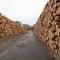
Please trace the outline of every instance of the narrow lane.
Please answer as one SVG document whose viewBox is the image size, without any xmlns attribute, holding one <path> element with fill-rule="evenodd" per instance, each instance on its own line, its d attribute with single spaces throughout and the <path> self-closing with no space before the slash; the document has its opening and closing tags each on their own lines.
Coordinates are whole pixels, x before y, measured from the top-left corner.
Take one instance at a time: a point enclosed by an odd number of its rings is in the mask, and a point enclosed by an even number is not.
<svg viewBox="0 0 60 60">
<path fill-rule="evenodd" d="M 51 60 L 48 49 L 46 46 L 45 47 L 43 43 L 38 41 L 36 37 L 34 36 L 33 32 L 29 32 L 22 37 L 16 40 L 18 41 L 14 42 L 14 44 L 12 44 L 12 46 L 7 49 L 0 54 L 0 60 Z"/>
</svg>

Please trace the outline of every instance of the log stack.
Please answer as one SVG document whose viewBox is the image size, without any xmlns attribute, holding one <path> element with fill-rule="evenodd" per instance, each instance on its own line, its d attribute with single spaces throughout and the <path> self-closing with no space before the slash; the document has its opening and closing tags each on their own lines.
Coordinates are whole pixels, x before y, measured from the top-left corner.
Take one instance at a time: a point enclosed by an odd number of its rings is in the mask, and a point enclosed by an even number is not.
<svg viewBox="0 0 60 60">
<path fill-rule="evenodd" d="M 4 37 L 8 37 L 13 36 L 24 33 L 25 32 L 27 31 L 22 27 L 20 26 L 22 25 L 17 24 L 19 23 L 14 22 L 6 17 L 4 16 L 0 13 L 0 38 Z"/>
<path fill-rule="evenodd" d="M 47 44 L 47 46 L 49 46 L 51 50 L 55 52 L 55 53 L 59 53 L 57 52 L 60 51 L 60 0 L 49 0 L 49 3 L 48 1 L 45 7 L 38 20 L 34 26 L 34 32 L 39 39 L 43 41 L 43 42 Z"/>
</svg>

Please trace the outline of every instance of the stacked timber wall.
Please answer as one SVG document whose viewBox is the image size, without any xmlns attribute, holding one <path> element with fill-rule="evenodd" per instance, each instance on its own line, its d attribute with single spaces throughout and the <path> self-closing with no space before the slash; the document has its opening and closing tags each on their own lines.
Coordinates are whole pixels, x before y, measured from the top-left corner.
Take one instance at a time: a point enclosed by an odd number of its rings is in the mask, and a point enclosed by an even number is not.
<svg viewBox="0 0 60 60">
<path fill-rule="evenodd" d="M 20 25 L 15 22 L 14 22 L 6 17 L 4 16 L 2 16 L 1 12 L 0 15 L 0 38 L 3 37 L 8 37 L 16 35 L 21 34 L 27 31 L 25 29 L 20 26 L 22 25 Z"/>
<path fill-rule="evenodd" d="M 39 39 L 43 41 L 43 42 L 47 44 L 47 46 L 49 46 L 53 52 L 54 51 L 56 53 L 58 53 L 60 50 L 60 0 L 49 0 L 49 1 L 46 5 L 44 9 L 37 22 L 34 26 L 34 32 Z"/>
</svg>

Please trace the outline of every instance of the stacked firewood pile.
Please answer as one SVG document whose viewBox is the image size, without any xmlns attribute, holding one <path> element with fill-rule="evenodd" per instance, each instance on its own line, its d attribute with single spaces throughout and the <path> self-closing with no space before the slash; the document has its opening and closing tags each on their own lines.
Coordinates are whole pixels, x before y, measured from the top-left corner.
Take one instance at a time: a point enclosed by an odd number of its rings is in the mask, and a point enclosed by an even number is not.
<svg viewBox="0 0 60 60">
<path fill-rule="evenodd" d="M 22 25 L 20 25 L 15 22 L 14 22 L 6 17 L 4 16 L 2 16 L 1 12 L 0 15 L 0 38 L 3 37 L 8 37 L 16 35 L 21 34 L 27 31 L 22 27 L 20 26 Z"/>
<path fill-rule="evenodd" d="M 34 26 L 34 32 L 36 35 L 36 37 L 37 35 L 39 39 L 43 41 L 43 42 L 47 44 L 47 47 L 48 45 L 51 49 L 53 51 L 57 53 L 58 53 L 58 52 L 60 49 L 60 0 L 49 0 L 49 3 L 48 1 L 44 9 L 37 22 Z"/>
</svg>

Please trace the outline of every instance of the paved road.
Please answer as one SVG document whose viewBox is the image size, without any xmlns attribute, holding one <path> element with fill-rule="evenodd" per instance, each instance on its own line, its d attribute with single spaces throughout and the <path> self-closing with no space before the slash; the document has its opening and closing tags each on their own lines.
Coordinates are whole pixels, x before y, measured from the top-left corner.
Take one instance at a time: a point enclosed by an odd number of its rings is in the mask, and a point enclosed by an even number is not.
<svg viewBox="0 0 60 60">
<path fill-rule="evenodd" d="M 49 53 L 49 52 L 46 46 L 45 47 L 43 43 L 38 41 L 36 37 L 34 36 L 33 32 L 29 32 L 22 37 L 17 39 L 17 41 L 12 44 L 13 45 L 1 53 L 0 54 L 0 60 L 51 60 Z"/>
</svg>

